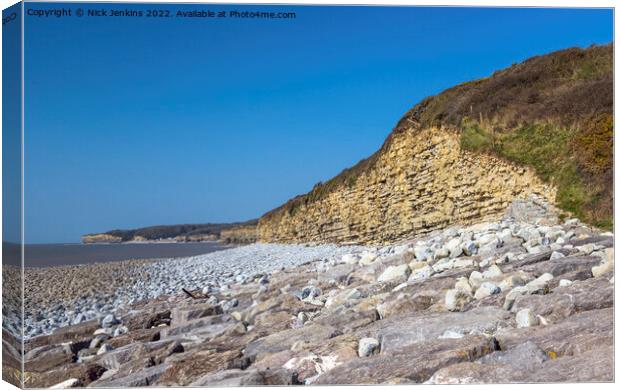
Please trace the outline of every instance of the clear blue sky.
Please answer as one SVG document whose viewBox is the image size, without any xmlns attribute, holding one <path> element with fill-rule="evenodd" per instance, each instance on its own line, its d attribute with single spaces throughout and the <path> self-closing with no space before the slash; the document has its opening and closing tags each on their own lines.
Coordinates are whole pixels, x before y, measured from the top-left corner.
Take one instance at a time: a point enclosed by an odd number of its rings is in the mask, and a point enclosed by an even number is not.
<svg viewBox="0 0 620 390">
<path fill-rule="evenodd" d="M 335 7 L 250 6 L 246 9 L 269 8 L 298 14 L 295 20 L 212 20 L 180 18 L 48 18 L 26 17 L 25 72 L 26 194 L 26 242 L 76 242 L 83 233 L 160 224 L 240 221 L 255 218 L 376 151 L 403 113 L 425 97 L 464 81 L 479 78 L 529 57 L 568 47 L 612 42 L 612 10 Z M 238 6 L 172 5 L 169 10 L 219 9 L 244 9 Z M 122 6 L 106 4 L 106 9 L 148 9 L 141 5 Z M 59 4 L 49 5 L 30 3 L 25 8 L 58 8 Z M 94 8 L 98 6 L 67 4 L 65 8 Z"/>
</svg>

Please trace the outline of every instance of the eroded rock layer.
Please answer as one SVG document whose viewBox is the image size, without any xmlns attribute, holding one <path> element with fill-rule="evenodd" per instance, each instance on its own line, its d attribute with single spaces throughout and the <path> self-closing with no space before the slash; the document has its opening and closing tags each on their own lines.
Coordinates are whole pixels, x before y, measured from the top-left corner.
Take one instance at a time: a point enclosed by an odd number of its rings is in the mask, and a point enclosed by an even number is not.
<svg viewBox="0 0 620 390">
<path fill-rule="evenodd" d="M 535 194 L 553 202 L 555 197 L 555 189 L 539 180 L 531 169 L 515 165 L 491 156 L 471 153 L 461 149 L 458 134 L 447 128 L 418 128 L 414 123 L 410 128 L 392 134 L 378 155 L 372 166 L 350 182 L 345 182 L 318 199 L 291 202 L 263 216 L 259 221 L 259 240 L 269 242 L 387 243 L 414 235 L 419 235 L 453 224 L 469 224 L 495 218 L 503 212 L 513 199 Z"/>
</svg>

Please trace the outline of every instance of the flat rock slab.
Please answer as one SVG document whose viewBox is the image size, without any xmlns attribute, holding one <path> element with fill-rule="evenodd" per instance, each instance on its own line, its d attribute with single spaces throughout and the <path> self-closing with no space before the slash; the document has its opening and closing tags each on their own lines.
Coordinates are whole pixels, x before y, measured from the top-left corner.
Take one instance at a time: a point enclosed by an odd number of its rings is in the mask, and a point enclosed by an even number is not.
<svg viewBox="0 0 620 390">
<path fill-rule="evenodd" d="M 613 306 L 614 296 L 614 285 L 610 283 L 606 278 L 593 278 L 583 281 L 577 281 L 568 286 L 555 288 L 552 293 L 543 295 L 521 295 L 516 299 L 511 311 L 516 312 L 523 309 L 531 309 L 535 315 L 540 315 L 549 321 L 554 322 L 570 316 L 575 313 L 605 308 Z"/>
<path fill-rule="evenodd" d="M 236 359 L 241 358 L 241 353 L 239 350 L 227 351 L 221 353 L 208 350 L 202 351 L 178 354 L 166 360 L 170 365 L 155 382 L 154 384 L 158 386 L 186 386 L 210 373 L 221 371 L 232 368 Z"/>
<path fill-rule="evenodd" d="M 468 336 L 460 339 L 440 339 L 417 343 L 388 353 L 383 353 L 365 358 L 354 359 L 337 367 L 318 377 L 314 384 L 326 385 L 337 384 L 376 384 L 385 383 L 397 379 L 404 380 L 414 383 L 421 383 L 429 379 L 433 373 L 442 367 L 464 361 L 471 361 L 494 351 L 495 344 L 493 339 L 482 336 Z"/>
<path fill-rule="evenodd" d="M 378 321 L 358 332 L 359 337 L 374 337 L 379 339 L 381 343 L 381 353 L 387 353 L 411 345 L 432 339 L 436 339 L 448 331 L 463 334 L 493 334 L 497 329 L 513 326 L 513 315 L 506 311 L 493 307 L 480 307 L 464 312 L 423 312 L 402 316 L 393 317 Z"/>
<path fill-rule="evenodd" d="M 33 388 L 46 388 L 63 382 L 69 378 L 76 378 L 79 382 L 80 386 L 86 386 L 100 377 L 106 370 L 104 367 L 96 364 L 80 364 L 74 363 L 63 367 L 42 373 L 28 372 L 27 377 L 26 387 Z"/>
<path fill-rule="evenodd" d="M 604 309 L 587 311 L 582 313 L 575 314 L 559 322 L 546 326 L 539 326 L 524 328 L 499 330 L 495 335 L 502 350 L 507 350 L 528 341 L 535 343 L 549 356 L 560 357 L 566 355 L 577 355 L 593 349 L 600 345 L 613 345 L 613 307 Z"/>
<path fill-rule="evenodd" d="M 25 354 L 24 370 L 28 372 L 43 372 L 71 363 L 75 361 L 75 355 L 69 345 L 48 345 L 38 347 Z"/>
<path fill-rule="evenodd" d="M 521 270 L 530 273 L 535 277 L 537 277 L 545 273 L 550 273 L 556 278 L 568 273 L 583 271 L 590 272 L 592 267 L 599 264 L 601 261 L 601 257 L 591 256 L 569 256 L 560 258 L 521 267 Z"/>
<path fill-rule="evenodd" d="M 190 337 L 193 335 L 200 335 L 204 337 L 213 338 L 227 330 L 231 326 L 235 323 L 229 315 L 220 315 L 218 316 L 212 316 L 184 322 L 178 325 L 167 327 L 162 327 L 160 331 L 160 339 L 183 336 L 186 337 Z"/>
<path fill-rule="evenodd" d="M 557 359 L 549 359 L 541 363 L 538 369 L 528 370 L 523 370 L 510 365 L 498 363 L 488 364 L 477 362 L 466 362 L 453 365 L 438 370 L 428 382 L 432 384 L 488 384 L 511 383 L 550 383 L 559 382 L 563 383 L 588 382 L 610 382 L 614 380 L 613 371 L 614 367 L 613 360 L 613 345 L 604 345 L 595 351 L 589 351 L 578 356 L 568 356 Z"/>
<path fill-rule="evenodd" d="M 38 347 L 71 342 L 78 342 L 92 339 L 93 332 L 100 327 L 98 320 L 91 320 L 79 324 L 56 329 L 52 334 L 34 337 L 25 342 L 24 348 L 26 352 Z"/>
<path fill-rule="evenodd" d="M 88 387 L 104 387 L 108 388 L 121 387 L 128 387 L 149 386 L 155 383 L 156 380 L 169 368 L 169 364 L 164 363 L 156 366 L 149 367 L 134 373 L 127 375 L 128 376 L 117 377 L 108 380 L 102 379 L 92 382 Z"/>
<path fill-rule="evenodd" d="M 244 370 L 235 369 L 217 372 L 213 374 L 209 374 L 190 384 L 190 386 L 211 387 L 235 387 L 246 386 L 269 385 L 289 385 L 293 384 L 292 377 L 292 373 L 285 369 L 267 370 L 263 371 L 254 369 Z"/>
<path fill-rule="evenodd" d="M 171 312 L 171 324 L 174 326 L 184 323 L 188 321 L 204 317 L 222 314 L 222 310 L 220 306 L 216 306 L 209 304 L 205 303 L 203 304 L 198 304 L 180 308 L 173 308 Z"/>
<path fill-rule="evenodd" d="M 292 329 L 267 336 L 254 341 L 247 346 L 244 351 L 244 356 L 248 357 L 251 361 L 258 360 L 267 355 L 289 349 L 296 343 L 301 342 L 314 343 L 332 338 L 338 334 L 337 330 L 333 327 L 320 325 L 310 325 L 296 329 Z"/>
</svg>

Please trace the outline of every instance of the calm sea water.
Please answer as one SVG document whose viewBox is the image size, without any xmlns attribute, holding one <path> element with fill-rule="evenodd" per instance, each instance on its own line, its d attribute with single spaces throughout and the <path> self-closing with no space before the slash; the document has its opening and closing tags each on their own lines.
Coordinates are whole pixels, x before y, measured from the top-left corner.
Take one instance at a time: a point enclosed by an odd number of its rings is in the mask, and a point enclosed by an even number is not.
<svg viewBox="0 0 620 390">
<path fill-rule="evenodd" d="M 25 267 L 47 267 L 51 266 L 85 264 L 97 262 L 107 262 L 134 259 L 153 259 L 191 256 L 208 253 L 227 248 L 214 242 L 203 242 L 199 243 L 163 243 L 89 244 L 31 244 L 25 246 Z"/>
</svg>

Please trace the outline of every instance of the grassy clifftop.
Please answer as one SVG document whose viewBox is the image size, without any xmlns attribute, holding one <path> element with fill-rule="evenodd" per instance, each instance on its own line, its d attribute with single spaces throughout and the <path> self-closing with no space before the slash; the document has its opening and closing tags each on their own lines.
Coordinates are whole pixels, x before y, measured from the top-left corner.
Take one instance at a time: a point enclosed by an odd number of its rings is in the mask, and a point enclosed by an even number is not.
<svg viewBox="0 0 620 390">
<path fill-rule="evenodd" d="M 308 193 L 289 200 L 286 204 L 265 214 L 262 219 L 277 218 L 280 213 L 294 213 L 299 206 L 322 198 L 342 186 L 351 186 L 361 174 L 371 168 L 378 158 L 388 147 L 396 132 L 435 126 L 453 128 L 459 131 L 463 149 L 497 156 L 510 161 L 532 167 L 542 179 L 558 187 L 557 202 L 559 207 L 588 222 L 604 228 L 612 228 L 613 216 L 613 45 L 593 46 L 586 49 L 572 48 L 533 58 L 494 73 L 489 77 L 461 84 L 422 101 L 405 114 L 383 145 L 376 153 L 324 183 L 319 183 Z"/>
</svg>

